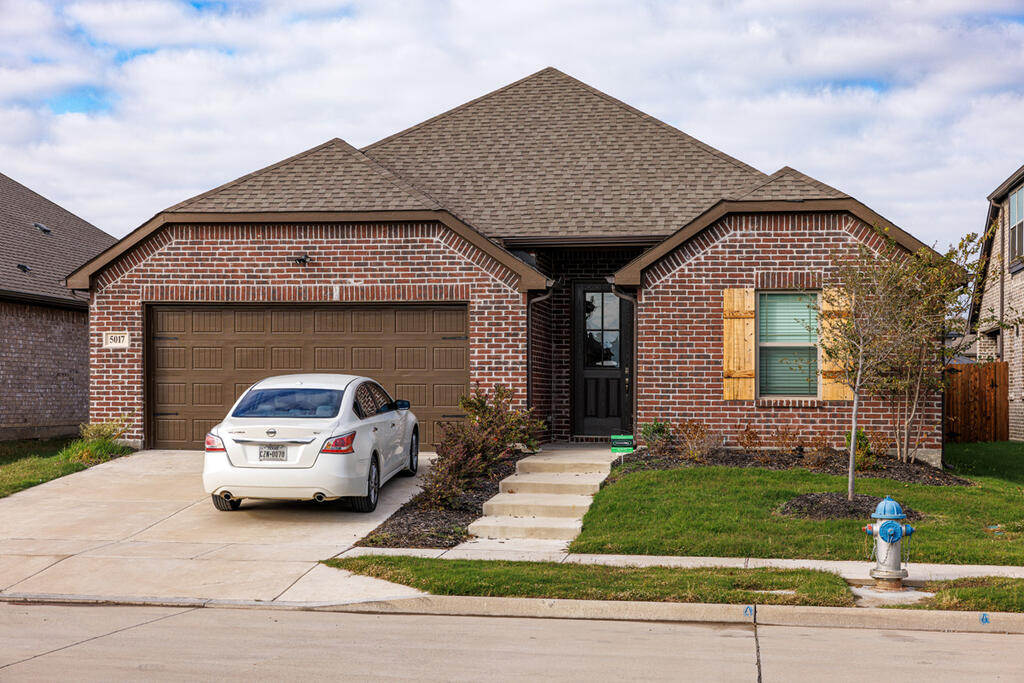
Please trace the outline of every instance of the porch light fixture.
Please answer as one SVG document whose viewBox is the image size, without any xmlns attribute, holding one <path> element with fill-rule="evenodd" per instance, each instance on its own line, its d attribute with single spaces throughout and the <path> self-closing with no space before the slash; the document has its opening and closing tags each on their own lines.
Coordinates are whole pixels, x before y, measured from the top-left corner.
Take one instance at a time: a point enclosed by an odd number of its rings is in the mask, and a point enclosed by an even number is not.
<svg viewBox="0 0 1024 683">
<path fill-rule="evenodd" d="M 308 253 L 303 253 L 303 254 L 293 259 L 294 263 L 304 266 L 308 265 L 311 261 L 311 258 Z"/>
</svg>

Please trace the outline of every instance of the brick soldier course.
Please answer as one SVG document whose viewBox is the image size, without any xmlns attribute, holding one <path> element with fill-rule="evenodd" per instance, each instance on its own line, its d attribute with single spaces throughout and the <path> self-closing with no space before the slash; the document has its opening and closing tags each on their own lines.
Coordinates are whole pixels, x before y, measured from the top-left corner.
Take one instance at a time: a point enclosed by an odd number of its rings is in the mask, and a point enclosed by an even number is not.
<svg viewBox="0 0 1024 683">
<path fill-rule="evenodd" d="M 778 399 L 755 394 L 753 368 L 739 379 L 726 377 L 724 319 L 723 296 L 728 291 L 815 291 L 828 277 L 828 253 L 874 239 L 870 226 L 891 224 L 846 194 L 785 166 L 770 176 L 556 70 L 549 68 L 359 150 L 336 139 L 164 210 L 68 278 L 69 286 L 92 292 L 92 419 L 130 415 L 132 440 L 149 445 L 170 445 L 156 430 L 155 396 L 176 396 L 182 410 L 166 409 L 170 422 L 195 413 L 210 383 L 222 382 L 224 398 L 193 423 L 186 446 L 199 447 L 204 420 L 220 419 L 236 392 L 224 380 L 233 362 L 217 334 L 202 337 L 224 366 L 211 370 L 194 366 L 179 384 L 154 386 L 154 347 L 195 348 L 201 332 L 154 340 L 152 307 L 179 304 L 201 317 L 204 305 L 228 305 L 240 315 L 246 305 L 280 302 L 329 307 L 374 306 L 466 305 L 466 339 L 450 334 L 437 339 L 468 344 L 466 384 L 509 385 L 546 420 L 549 440 L 600 440 L 655 419 L 700 419 L 732 440 L 745 425 L 790 427 L 805 435 L 824 433 L 840 444 L 851 402 L 827 388 L 814 397 Z M 432 359 L 414 368 L 384 352 L 378 370 L 390 391 L 419 386 L 423 410 L 441 414 L 449 389 L 430 381 Z M 367 352 L 352 329 L 328 337 L 349 368 Z M 941 443 L 938 404 L 930 401 L 924 415 L 922 446 L 936 449 Z M 867 426 L 884 427 L 885 409 L 870 401 L 864 410 Z M 266 333 L 266 374 L 276 374 L 271 358 L 287 355 Z M 104 348 L 104 334 L 130 333 L 128 349 Z M 908 251 L 924 247 L 920 242 L 893 225 L 889 231 Z M 293 371 L 318 369 L 314 348 Z M 743 399 L 728 398 L 729 386 L 744 386 Z M 397 327 L 382 343 L 401 346 Z"/>
</svg>

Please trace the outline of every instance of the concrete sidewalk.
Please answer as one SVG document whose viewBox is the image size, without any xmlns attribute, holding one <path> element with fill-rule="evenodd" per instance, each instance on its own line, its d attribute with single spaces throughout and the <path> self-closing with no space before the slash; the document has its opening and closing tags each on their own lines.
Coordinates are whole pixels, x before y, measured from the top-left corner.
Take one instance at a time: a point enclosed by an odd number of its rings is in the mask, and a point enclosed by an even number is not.
<svg viewBox="0 0 1024 683">
<path fill-rule="evenodd" d="M 632 567 L 663 566 L 685 568 L 707 567 L 812 569 L 835 573 L 852 582 L 871 582 L 869 571 L 874 563 L 867 561 L 829 561 L 829 560 L 626 555 L 584 554 L 569 553 L 564 541 L 479 539 L 467 542 L 449 550 L 437 549 L 371 548 L 355 547 L 340 554 L 339 558 L 366 555 L 407 555 L 447 559 L 535 561 Z M 959 565 L 910 563 L 908 583 L 912 585 L 926 581 L 987 576 L 994 576 L 1024 579 L 1024 567 L 996 565 Z"/>
</svg>

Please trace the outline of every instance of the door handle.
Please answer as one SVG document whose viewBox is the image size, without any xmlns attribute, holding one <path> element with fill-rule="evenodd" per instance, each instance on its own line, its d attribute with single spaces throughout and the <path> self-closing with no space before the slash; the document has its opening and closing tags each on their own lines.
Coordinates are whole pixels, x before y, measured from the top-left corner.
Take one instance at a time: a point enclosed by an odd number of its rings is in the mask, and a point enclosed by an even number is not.
<svg viewBox="0 0 1024 683">
<path fill-rule="evenodd" d="M 396 426 L 396 422 L 395 424 L 394 422 L 390 424 L 391 428 L 395 428 Z"/>
<path fill-rule="evenodd" d="M 377 432 L 378 430 L 378 429 L 375 425 L 372 429 L 373 432 Z"/>
</svg>

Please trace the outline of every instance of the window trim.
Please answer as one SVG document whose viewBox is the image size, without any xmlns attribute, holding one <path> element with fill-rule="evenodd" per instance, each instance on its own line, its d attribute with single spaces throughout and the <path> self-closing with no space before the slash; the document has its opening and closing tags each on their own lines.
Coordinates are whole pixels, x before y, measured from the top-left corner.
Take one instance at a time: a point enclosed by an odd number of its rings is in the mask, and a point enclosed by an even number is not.
<svg viewBox="0 0 1024 683">
<path fill-rule="evenodd" d="M 1024 260 L 1024 186 L 1021 186 L 1008 194 L 1005 209 L 1007 230 L 1008 252 L 1007 265 L 1013 264 Z M 1016 211 L 1016 222 L 1012 222 L 1013 206 L 1016 201 L 1017 206 Z"/>
<path fill-rule="evenodd" d="M 755 400 L 776 401 L 797 401 L 822 400 L 822 379 L 820 371 L 822 361 L 820 343 L 820 290 L 766 289 L 755 289 L 754 343 L 755 349 L 754 368 Z M 760 333 L 760 318 L 761 312 L 760 295 L 771 293 L 796 294 L 814 297 L 815 304 L 819 310 L 819 317 L 817 334 L 819 342 L 803 344 L 799 344 L 783 342 L 761 342 Z M 760 374 L 760 362 L 762 346 L 770 348 L 784 348 L 807 347 L 813 346 L 816 350 L 816 362 L 818 371 L 816 373 L 816 392 L 812 394 L 801 395 L 783 394 L 765 394 L 761 393 Z"/>
</svg>

